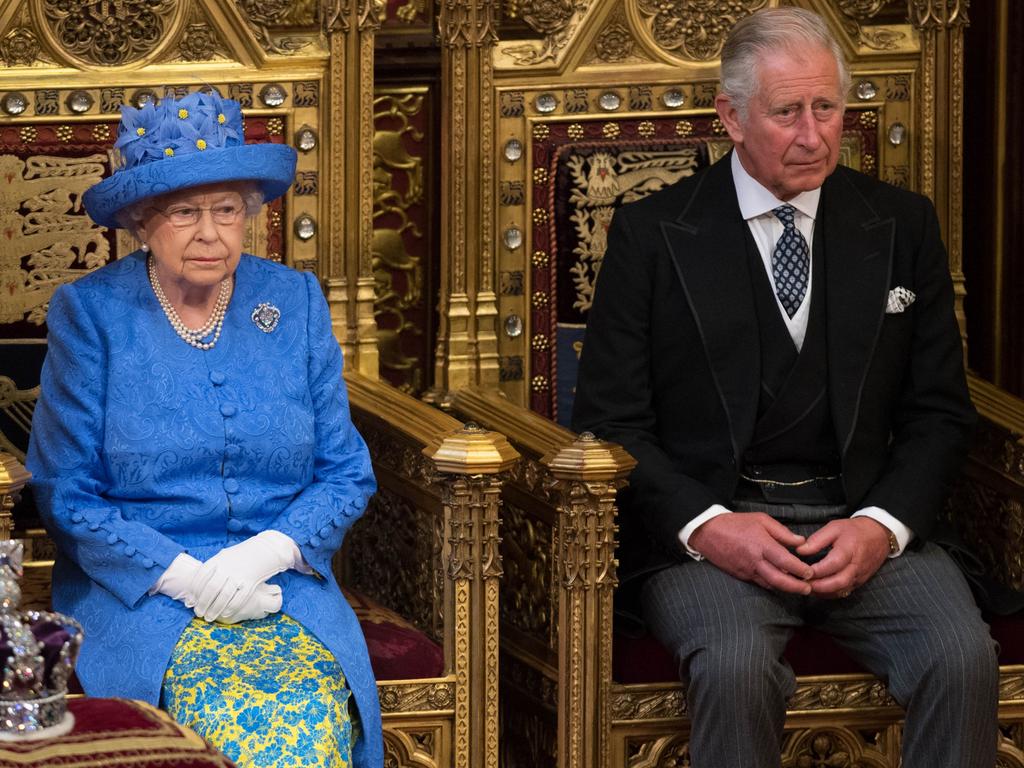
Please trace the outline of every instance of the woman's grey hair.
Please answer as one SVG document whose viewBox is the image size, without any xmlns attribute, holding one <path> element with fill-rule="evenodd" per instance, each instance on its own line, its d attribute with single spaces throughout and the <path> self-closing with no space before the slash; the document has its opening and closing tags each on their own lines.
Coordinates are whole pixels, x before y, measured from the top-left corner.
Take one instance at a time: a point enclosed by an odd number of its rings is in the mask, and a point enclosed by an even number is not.
<svg viewBox="0 0 1024 768">
<path fill-rule="evenodd" d="M 116 215 L 119 224 L 133 233 L 137 233 L 141 222 L 145 216 L 145 210 L 152 206 L 154 197 L 147 197 L 121 209 Z M 264 195 L 258 183 L 254 181 L 245 181 L 236 184 L 236 189 L 242 197 L 245 208 L 245 214 L 248 219 L 258 214 L 264 203 Z"/>
<path fill-rule="evenodd" d="M 820 16 L 807 10 L 787 7 L 762 10 L 743 19 L 734 26 L 724 45 L 721 57 L 721 90 L 738 112 L 741 121 L 746 121 L 749 103 L 760 84 L 758 66 L 766 55 L 781 51 L 798 51 L 811 47 L 823 48 L 832 54 L 837 64 L 843 101 L 852 83 L 840 46 Z"/>
</svg>

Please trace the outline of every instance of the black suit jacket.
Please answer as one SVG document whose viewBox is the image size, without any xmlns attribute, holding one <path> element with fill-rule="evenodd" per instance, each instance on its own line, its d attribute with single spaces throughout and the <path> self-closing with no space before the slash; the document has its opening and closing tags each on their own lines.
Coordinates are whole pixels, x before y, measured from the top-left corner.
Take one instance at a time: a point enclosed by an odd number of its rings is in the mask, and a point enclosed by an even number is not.
<svg viewBox="0 0 1024 768">
<path fill-rule="evenodd" d="M 748 228 L 741 216 L 728 158 L 618 212 L 613 219 L 588 321 L 573 412 L 573 427 L 622 444 L 638 461 L 622 506 L 623 576 L 634 567 L 646 570 L 681 558 L 678 530 L 714 503 L 730 505 L 737 484 L 740 460 L 753 435 L 761 380 L 759 340 L 747 251 Z M 874 504 L 908 525 L 921 540 L 929 538 L 951 481 L 960 467 L 975 414 L 968 397 L 948 266 L 934 209 L 927 199 L 840 167 L 823 183 L 813 247 L 823 249 L 825 277 L 815 285 L 825 290 L 830 405 L 839 446 L 849 512 Z M 886 314 L 887 293 L 898 285 L 913 291 L 917 299 L 901 314 Z"/>
</svg>

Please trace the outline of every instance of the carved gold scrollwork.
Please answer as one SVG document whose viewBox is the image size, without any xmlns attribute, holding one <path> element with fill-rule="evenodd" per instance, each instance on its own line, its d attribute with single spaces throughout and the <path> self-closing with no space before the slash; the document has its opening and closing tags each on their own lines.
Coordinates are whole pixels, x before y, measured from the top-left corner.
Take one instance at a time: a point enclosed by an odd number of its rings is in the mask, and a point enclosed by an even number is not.
<svg viewBox="0 0 1024 768">
<path fill-rule="evenodd" d="M 386 0 L 359 0 L 358 24 L 360 31 L 375 31 L 380 29 L 386 6 Z"/>
<path fill-rule="evenodd" d="M 969 0 L 910 0 L 909 7 L 909 15 L 911 22 L 921 29 L 949 27 L 965 25 L 969 23 L 967 11 Z"/>
<path fill-rule="evenodd" d="M 670 736 L 652 737 L 642 739 L 630 738 L 627 743 L 626 768 L 687 768 L 691 767 L 688 742 L 688 736 L 674 734 Z"/>
<path fill-rule="evenodd" d="M 442 640 L 443 614 L 443 585 L 441 581 L 441 531 L 437 513 L 418 507 L 397 493 L 382 486 L 375 495 L 362 519 L 356 523 L 348 537 L 350 550 L 367 555 L 347 558 L 344 565 L 348 572 L 347 583 L 393 610 L 398 611 L 437 642 Z M 405 567 L 395 568 L 394 563 L 403 563 Z"/>
<path fill-rule="evenodd" d="M 429 247 L 415 217 L 424 217 L 424 178 L 425 134 L 411 121 L 423 114 L 425 94 L 413 92 L 393 93 L 384 92 L 374 98 L 373 175 L 373 228 L 371 265 L 375 283 L 374 313 L 377 322 L 380 363 L 391 383 L 408 392 L 419 392 L 424 385 L 421 359 L 406 352 L 423 332 L 408 315 L 410 311 L 422 310 L 424 285 L 422 257 L 409 253 L 407 243 L 417 244 L 425 252 Z"/>
<path fill-rule="evenodd" d="M 451 47 L 470 47 L 493 44 L 498 38 L 494 22 L 495 4 L 496 0 L 445 0 L 441 7 L 440 24 L 442 39 L 445 45 Z"/>
<path fill-rule="evenodd" d="M 312 0 L 300 0 L 296 3 L 291 0 L 236 0 L 260 46 L 269 53 L 282 54 L 292 54 L 308 46 L 311 42 L 309 38 L 290 35 L 279 37 L 272 34 L 271 28 L 289 23 L 311 26 L 315 21 L 316 3 Z"/>
<path fill-rule="evenodd" d="M 119 66 L 137 61 L 147 56 L 166 40 L 176 18 L 184 9 L 185 3 L 178 3 L 173 0 L 81 0 L 77 2 L 65 2 L 61 0 L 36 0 L 40 18 L 53 36 L 57 49 L 82 62 L 103 66 Z"/>
<path fill-rule="evenodd" d="M 410 728 L 389 726 L 384 728 L 384 768 L 440 768 L 434 749 L 433 744 L 440 739 L 439 728 L 432 731 L 424 731 L 420 728 L 414 727 Z"/>
<path fill-rule="evenodd" d="M 518 4 L 518 15 L 544 38 L 540 45 L 533 43 L 509 46 L 502 50 L 518 65 L 527 66 L 555 60 L 571 39 L 577 27 L 591 5 L 591 0 L 524 0 Z"/>
<path fill-rule="evenodd" d="M 878 746 L 870 742 L 855 730 L 843 727 L 829 727 L 799 731 L 787 736 L 782 757 L 782 768 L 890 768 L 894 764 L 885 753 L 879 751 Z"/>
<path fill-rule="evenodd" d="M 870 18 L 876 14 L 887 4 L 887 0 L 838 0 L 838 7 L 844 14 L 852 18 L 862 21 Z"/>
<path fill-rule="evenodd" d="M 612 693 L 611 710 L 614 719 L 621 720 L 674 719 L 685 717 L 687 710 L 685 694 L 681 686 L 676 685 L 667 689 L 653 691 L 633 692 L 626 689 L 617 689 Z"/>
<path fill-rule="evenodd" d="M 645 25 L 654 43 L 669 55 L 689 61 L 711 61 L 718 56 L 728 32 L 741 19 L 767 5 L 768 0 L 634 0 Z"/>
<path fill-rule="evenodd" d="M 423 683 L 384 683 L 379 686 L 379 696 L 382 713 L 387 714 L 420 711 L 443 711 L 452 709 L 455 699 L 454 686 L 452 682 L 427 682 Z"/>
<path fill-rule="evenodd" d="M 182 58 L 188 61 L 205 61 L 213 58 L 217 51 L 217 37 L 211 28 L 206 23 L 192 23 L 187 26 L 180 45 L 180 51 Z"/>
<path fill-rule="evenodd" d="M 21 66 L 28 66 L 34 63 L 40 54 L 40 44 L 33 30 L 27 27 L 16 27 L 6 34 L 0 44 L 0 57 L 8 67 Z"/>
<path fill-rule="evenodd" d="M 552 532 L 551 527 L 520 508 L 506 502 L 503 509 L 502 557 L 505 571 L 501 592 L 501 614 L 503 622 L 537 638 L 540 642 L 547 643 L 551 633 L 552 605 L 551 595 L 552 569 Z"/>
</svg>

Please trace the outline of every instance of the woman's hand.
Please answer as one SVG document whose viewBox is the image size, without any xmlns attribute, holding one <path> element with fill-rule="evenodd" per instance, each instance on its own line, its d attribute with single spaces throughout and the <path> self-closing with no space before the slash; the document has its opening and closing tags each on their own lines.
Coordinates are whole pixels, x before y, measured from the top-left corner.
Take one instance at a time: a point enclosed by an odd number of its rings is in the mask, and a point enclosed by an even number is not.
<svg viewBox="0 0 1024 768">
<path fill-rule="evenodd" d="M 163 594 L 181 602 L 189 608 L 195 608 L 198 599 L 192 590 L 193 582 L 203 563 L 184 552 L 178 555 L 150 591 L 150 594 Z M 219 615 L 216 620 L 226 623 L 233 623 L 253 619 L 260 619 L 281 609 L 282 595 L 280 586 L 260 583 L 254 591 L 250 599 L 240 604 L 232 613 Z"/>
<path fill-rule="evenodd" d="M 196 599 L 195 614 L 208 621 L 240 621 L 256 608 L 264 604 L 261 599 L 252 605 L 255 592 L 268 579 L 295 566 L 301 555 L 293 540 L 278 531 L 268 530 L 222 550 L 199 566 L 192 580 L 190 588 Z"/>
</svg>

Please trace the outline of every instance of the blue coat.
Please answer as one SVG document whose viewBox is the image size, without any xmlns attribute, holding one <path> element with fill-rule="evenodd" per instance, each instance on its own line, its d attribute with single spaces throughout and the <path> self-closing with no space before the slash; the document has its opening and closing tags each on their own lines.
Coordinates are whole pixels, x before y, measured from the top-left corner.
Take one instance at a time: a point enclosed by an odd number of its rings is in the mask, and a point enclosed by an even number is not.
<svg viewBox="0 0 1024 768">
<path fill-rule="evenodd" d="M 49 306 L 49 344 L 27 462 L 42 520 L 59 547 L 52 581 L 54 607 L 79 619 L 86 632 L 77 674 L 89 695 L 130 697 L 156 704 L 172 649 L 194 613 L 179 601 L 147 593 L 165 568 L 184 550 L 202 560 L 269 527 L 293 537 L 316 576 L 289 571 L 272 579 L 283 591 L 283 611 L 316 635 L 339 661 L 357 703 L 362 734 L 355 748 L 355 765 L 368 768 L 382 763 L 381 721 L 376 687 L 359 623 L 332 576 L 331 559 L 376 488 L 366 445 L 351 423 L 339 347 L 332 334 L 328 307 L 314 276 L 244 254 L 236 272 L 235 288 L 217 346 L 205 353 L 186 344 L 175 333 L 158 304 L 148 281 L 144 254 L 135 253 L 57 290 Z M 277 329 L 265 333 L 250 319 L 254 308 L 265 301 L 281 310 Z"/>
</svg>

